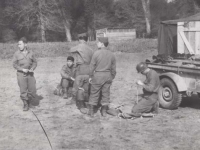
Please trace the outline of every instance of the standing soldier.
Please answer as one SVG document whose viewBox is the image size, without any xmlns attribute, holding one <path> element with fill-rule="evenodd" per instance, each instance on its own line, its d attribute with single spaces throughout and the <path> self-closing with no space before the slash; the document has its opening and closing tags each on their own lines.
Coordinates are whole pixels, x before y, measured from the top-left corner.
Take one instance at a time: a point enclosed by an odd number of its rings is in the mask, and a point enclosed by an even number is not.
<svg viewBox="0 0 200 150">
<path fill-rule="evenodd" d="M 79 42 L 81 43 L 76 46 L 70 49 L 70 51 L 74 56 L 76 61 L 77 69 L 76 76 L 81 75 L 89 75 L 89 65 L 91 61 L 93 53 L 93 51 L 87 44 L 88 37 L 84 36 L 80 37 L 79 38 Z"/>
<path fill-rule="evenodd" d="M 122 114 L 119 116 L 126 118 L 139 117 L 143 115 L 143 113 L 148 113 L 153 111 L 154 113 L 158 113 L 158 109 L 159 105 L 158 100 L 158 95 L 157 93 L 160 86 L 160 82 L 159 75 L 153 70 L 147 67 L 146 63 L 142 62 L 136 66 L 136 70 L 143 75 L 147 76 L 146 77 L 146 80 L 143 82 L 139 80 L 135 83 L 138 85 L 142 87 L 143 87 L 143 96 L 135 106 L 133 106 L 131 113 L 127 114 Z"/>
<path fill-rule="evenodd" d="M 18 44 L 19 50 L 15 52 L 15 53 L 13 57 L 13 66 L 17 71 L 17 77 L 18 83 L 20 90 L 20 96 L 24 104 L 23 110 L 26 111 L 28 111 L 30 104 L 30 100 L 36 97 L 36 81 L 34 75 L 34 71 L 37 66 L 37 62 L 33 52 L 27 49 L 27 39 L 24 37 L 23 37 L 19 40 Z"/>
<path fill-rule="evenodd" d="M 110 88 L 112 81 L 115 77 L 116 73 L 116 61 L 115 57 L 113 53 L 107 49 L 108 43 L 109 45 L 108 38 L 106 37 L 102 37 L 98 38 L 97 46 L 99 50 L 96 51 L 93 56 L 90 65 L 90 78 L 91 86 L 89 102 L 89 114 L 88 112 L 89 118 L 92 118 L 94 115 L 94 109 L 95 107 L 98 103 L 100 95 L 101 92 L 102 96 L 101 94 L 102 97 L 100 102 L 101 106 L 102 106 L 100 111 L 102 116 L 105 117 L 106 117 L 107 112 L 109 103 L 110 103 Z"/>
<path fill-rule="evenodd" d="M 73 94 L 76 100 L 76 104 L 78 109 L 79 109 L 81 113 L 86 114 L 88 112 L 88 108 L 87 110 L 86 105 L 87 101 L 88 103 L 89 97 L 90 86 L 89 81 L 89 75 L 80 75 L 76 77 L 74 83 Z"/>
<path fill-rule="evenodd" d="M 68 98 L 68 91 L 71 86 L 72 89 L 73 85 L 76 71 L 76 68 L 74 66 L 74 58 L 72 56 L 68 56 L 67 59 L 67 64 L 63 66 L 60 73 L 61 73 L 61 78 L 62 76 L 61 82 L 61 86 L 63 90 L 63 98 L 66 99 Z M 67 101 L 66 105 L 67 104 L 68 105 L 72 103 L 72 101 Z"/>
<path fill-rule="evenodd" d="M 91 86 L 89 82 L 89 75 L 80 75 L 76 77 L 74 83 L 73 93 L 76 99 L 76 102 L 77 106 L 81 113 L 85 114 L 89 112 L 88 111 L 87 104 L 89 99 L 90 93 L 90 88 Z M 118 109 L 110 108 L 107 110 L 107 114 L 109 114 L 113 116 L 117 116 L 120 112 L 120 110 Z M 95 113 L 99 108 L 100 106 L 101 108 L 101 104 L 98 104 L 95 108 Z M 101 93 L 98 101 L 101 101 L 102 96 Z"/>
</svg>

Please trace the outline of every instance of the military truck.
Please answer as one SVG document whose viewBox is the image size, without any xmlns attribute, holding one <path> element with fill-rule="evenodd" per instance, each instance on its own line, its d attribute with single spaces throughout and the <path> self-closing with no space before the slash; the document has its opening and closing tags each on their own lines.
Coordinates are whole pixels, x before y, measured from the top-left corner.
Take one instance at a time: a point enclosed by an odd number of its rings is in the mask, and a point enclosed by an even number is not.
<svg viewBox="0 0 200 150">
<path fill-rule="evenodd" d="M 152 57 L 152 60 L 146 60 L 148 67 L 157 71 L 160 75 L 161 82 L 161 86 L 158 93 L 159 101 L 160 105 L 164 108 L 169 109 L 176 109 L 180 104 L 184 96 L 191 96 L 192 94 L 196 94 L 200 95 L 200 35 L 200 13 L 189 17 L 176 20 L 172 20 L 164 21 L 160 23 L 158 39 L 158 55 Z"/>
</svg>

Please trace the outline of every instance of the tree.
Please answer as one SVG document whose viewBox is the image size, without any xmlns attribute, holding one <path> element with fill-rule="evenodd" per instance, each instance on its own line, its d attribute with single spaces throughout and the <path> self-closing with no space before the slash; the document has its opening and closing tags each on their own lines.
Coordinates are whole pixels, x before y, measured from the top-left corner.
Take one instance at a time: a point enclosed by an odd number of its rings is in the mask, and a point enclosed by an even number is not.
<svg viewBox="0 0 200 150">
<path fill-rule="evenodd" d="M 90 41 L 96 40 L 95 39 L 95 33 L 94 20 L 95 6 L 95 2 L 97 1 L 93 0 L 84 0 L 84 9 L 85 21 L 87 30 L 87 34 Z"/>
<path fill-rule="evenodd" d="M 23 33 L 28 33 L 32 30 L 35 29 L 36 31 L 39 30 L 40 36 L 39 36 L 41 41 L 44 42 L 46 41 L 45 33 L 46 27 L 46 23 L 48 16 L 47 14 L 51 13 L 51 7 L 50 9 L 48 5 L 46 5 L 45 0 L 8 0 L 6 4 L 7 4 L 5 11 L 5 15 L 4 18 L 8 18 L 9 25 L 10 24 L 12 24 L 12 28 L 19 30 Z"/>
<path fill-rule="evenodd" d="M 150 0 L 140 0 L 142 1 L 142 5 L 143 7 L 144 13 L 146 24 L 146 31 L 149 36 L 151 32 L 151 27 L 150 22 L 151 22 L 150 7 Z"/>
</svg>

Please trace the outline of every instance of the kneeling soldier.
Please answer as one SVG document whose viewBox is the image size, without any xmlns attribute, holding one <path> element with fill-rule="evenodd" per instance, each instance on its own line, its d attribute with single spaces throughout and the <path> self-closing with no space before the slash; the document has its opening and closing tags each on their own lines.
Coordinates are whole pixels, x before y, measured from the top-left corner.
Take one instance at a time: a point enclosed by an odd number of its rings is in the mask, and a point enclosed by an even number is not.
<svg viewBox="0 0 200 150">
<path fill-rule="evenodd" d="M 155 112 L 153 113 L 158 113 L 158 109 L 159 105 L 158 100 L 158 95 L 157 93 L 160 86 L 160 81 L 159 76 L 156 71 L 153 70 L 147 67 L 146 63 L 142 62 L 136 66 L 136 70 L 143 75 L 146 76 L 146 80 L 143 82 L 139 80 L 135 83 L 138 85 L 142 87 L 144 93 L 142 97 L 139 101 L 135 106 L 133 106 L 131 113 L 127 114 L 122 114 L 122 117 L 126 118 L 137 117 L 143 116 L 144 113 Z"/>
</svg>

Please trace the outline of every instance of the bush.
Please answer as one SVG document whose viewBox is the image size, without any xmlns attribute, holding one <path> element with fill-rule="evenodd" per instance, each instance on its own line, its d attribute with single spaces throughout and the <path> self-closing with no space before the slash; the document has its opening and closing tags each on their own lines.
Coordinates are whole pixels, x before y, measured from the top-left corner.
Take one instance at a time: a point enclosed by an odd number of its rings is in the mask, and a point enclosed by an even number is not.
<svg viewBox="0 0 200 150">
<path fill-rule="evenodd" d="M 6 29 L 2 31 L 2 41 L 5 43 L 11 43 L 15 42 L 17 38 L 16 34 L 13 30 L 9 29 Z"/>
<path fill-rule="evenodd" d="M 129 40 L 123 41 L 112 43 L 110 45 L 111 50 L 115 52 L 116 51 L 131 53 L 145 52 L 146 51 L 153 50 L 157 49 L 157 39 L 137 39 L 133 40 Z"/>
<path fill-rule="evenodd" d="M 36 55 L 36 57 L 52 57 L 67 56 L 69 51 L 71 47 L 75 46 L 79 43 L 77 42 L 48 42 L 46 43 L 28 43 L 28 48 L 32 50 Z M 119 52 L 136 53 L 148 51 L 157 49 L 157 40 L 153 39 L 136 39 L 134 40 L 129 40 L 117 42 L 110 43 L 109 45 L 109 49 L 114 52 Z M 4 43 L 6 44 L 1 43 L 0 46 L 0 54 L 1 52 L 0 58 L 4 59 L 11 58 L 12 58 L 13 55 L 18 48 L 17 45 L 17 43 L 13 44 Z M 92 49 L 97 50 L 96 42 L 88 42 L 88 44 Z"/>
</svg>

